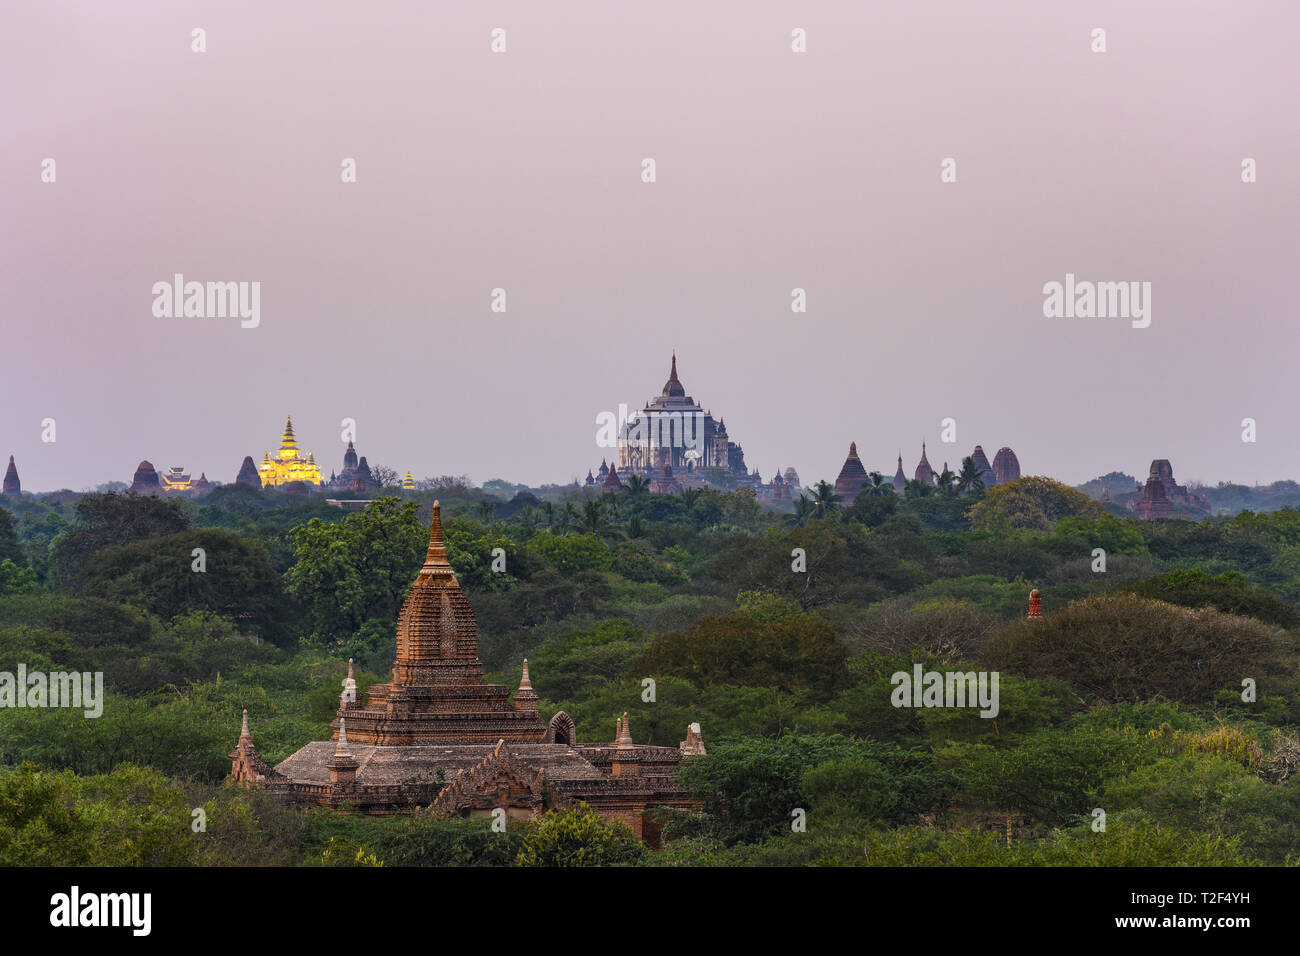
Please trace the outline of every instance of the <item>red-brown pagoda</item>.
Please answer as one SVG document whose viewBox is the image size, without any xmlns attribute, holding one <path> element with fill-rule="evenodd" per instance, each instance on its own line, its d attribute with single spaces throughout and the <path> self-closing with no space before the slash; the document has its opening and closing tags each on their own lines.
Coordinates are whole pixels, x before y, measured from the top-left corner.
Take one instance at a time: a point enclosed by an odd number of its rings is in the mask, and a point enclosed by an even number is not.
<svg viewBox="0 0 1300 956">
<path fill-rule="evenodd" d="M 684 758 L 705 753 L 697 723 L 690 726 L 679 748 L 632 744 L 625 713 L 612 744 L 577 744 L 572 719 L 561 710 L 546 723 L 541 719 L 526 660 L 513 702 L 508 687 L 486 683 L 478 656 L 476 619 L 447 559 L 438 501 L 434 505 L 427 557 L 398 615 L 396 660 L 390 682 L 370 686 L 364 705 L 359 700 L 350 662 L 331 741 L 311 742 L 272 769 L 258 756 L 245 719 L 232 760 L 232 779 L 243 784 L 261 786 L 288 803 L 354 808 L 374 815 L 428 808 L 447 815 L 487 815 L 500 807 L 509 817 L 538 816 L 548 807 L 586 803 L 603 815 L 627 822 L 639 837 L 655 843 L 657 832 L 644 813 L 652 805 L 692 809 L 700 805 L 675 782 L 676 768 Z"/>
</svg>

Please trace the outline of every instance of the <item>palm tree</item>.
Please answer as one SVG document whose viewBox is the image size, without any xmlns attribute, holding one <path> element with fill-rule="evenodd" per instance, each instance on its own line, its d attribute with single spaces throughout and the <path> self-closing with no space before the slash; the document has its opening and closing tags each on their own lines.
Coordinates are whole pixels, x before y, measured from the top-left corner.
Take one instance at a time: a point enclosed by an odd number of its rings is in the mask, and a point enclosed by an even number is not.
<svg viewBox="0 0 1300 956">
<path fill-rule="evenodd" d="M 893 493 L 892 484 L 889 484 L 883 474 L 877 471 L 873 471 L 869 473 L 870 485 L 865 488 L 869 496 L 877 497 Z"/>
<path fill-rule="evenodd" d="M 627 495 L 632 498 L 637 498 L 649 492 L 651 487 L 650 481 L 642 476 L 631 474 L 624 481 L 624 488 Z"/>
<path fill-rule="evenodd" d="M 914 478 L 907 481 L 905 487 L 905 492 L 907 497 L 924 497 L 932 495 L 934 490 L 933 486 Z"/>
<path fill-rule="evenodd" d="M 490 523 L 495 515 L 495 507 L 493 503 L 487 499 L 483 499 L 479 503 L 477 507 L 478 514 L 481 520 L 486 523 Z"/>
<path fill-rule="evenodd" d="M 967 456 L 962 460 L 960 472 L 957 477 L 957 488 L 959 492 L 976 495 L 984 490 L 984 484 L 982 480 L 981 472 L 971 456 Z"/>
<path fill-rule="evenodd" d="M 955 481 L 956 475 L 949 469 L 945 467 L 936 478 L 936 483 L 937 489 L 942 496 L 946 498 L 950 498 L 955 497 L 956 493 Z"/>
<path fill-rule="evenodd" d="M 688 511 L 692 509 L 700 497 L 700 489 L 696 488 L 686 488 L 679 497 L 682 503 Z"/>
<path fill-rule="evenodd" d="M 567 502 L 560 514 L 559 519 L 556 525 L 561 534 L 566 534 L 575 527 L 579 525 L 581 521 L 580 515 L 572 502 Z"/>
<path fill-rule="evenodd" d="M 555 510 L 554 505 L 550 500 L 543 503 L 543 509 L 546 516 L 546 521 L 548 528 L 554 524 L 554 516 Z"/>
<path fill-rule="evenodd" d="M 787 521 L 796 526 L 803 526 L 813 517 L 816 510 L 816 504 L 806 495 L 802 493 L 794 503 L 794 513 L 787 516 Z"/>
<path fill-rule="evenodd" d="M 627 533 L 629 538 L 639 538 L 643 536 L 645 531 L 643 523 L 639 515 L 634 515 L 629 519 Z"/>
<path fill-rule="evenodd" d="M 579 524 L 583 531 L 599 536 L 608 531 L 609 523 L 601 500 L 597 499 L 584 502 Z"/>
<path fill-rule="evenodd" d="M 834 486 L 825 480 L 820 480 L 814 488 L 813 502 L 817 517 L 825 517 L 839 509 L 840 496 L 834 493 Z"/>
</svg>

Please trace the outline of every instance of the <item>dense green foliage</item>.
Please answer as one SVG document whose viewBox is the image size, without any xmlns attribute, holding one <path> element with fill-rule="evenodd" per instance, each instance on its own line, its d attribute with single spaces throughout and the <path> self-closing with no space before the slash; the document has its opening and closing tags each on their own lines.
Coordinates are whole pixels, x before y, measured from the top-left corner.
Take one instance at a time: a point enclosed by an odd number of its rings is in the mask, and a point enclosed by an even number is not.
<svg viewBox="0 0 1300 956">
<path fill-rule="evenodd" d="M 79 710 L 0 708 L 0 864 L 236 865 L 262 861 L 320 865 L 1176 865 L 1294 863 L 1300 826 L 1300 677 L 1300 512 L 1286 510 L 1194 521 L 1136 522 L 1048 479 L 1030 478 L 984 491 L 966 464 L 941 487 L 896 496 L 882 479 L 852 502 L 838 501 L 830 484 L 808 488 L 789 514 L 768 510 L 747 490 L 657 495 L 640 486 L 619 497 L 552 487 L 518 495 L 507 481 L 472 490 L 454 482 L 349 512 L 309 499 L 227 486 L 196 502 L 104 494 L 0 502 L 0 669 L 102 671 L 104 714 L 88 720 Z M 357 658 L 361 688 L 387 677 L 393 660 L 393 624 L 427 544 L 429 504 L 441 498 L 450 558 L 478 616 L 480 653 L 493 681 L 514 685 L 526 656 L 544 716 L 566 709 L 584 740 L 611 740 L 615 715 L 628 711 L 635 741 L 676 746 L 691 721 L 701 722 L 709 754 L 684 763 L 680 778 L 700 798 L 702 813 L 662 813 L 668 846 L 654 853 L 583 807 L 494 831 L 486 820 L 440 820 L 424 814 L 380 819 L 282 809 L 257 792 L 222 785 L 244 708 L 263 756 L 273 764 L 328 731 L 348 657 Z M 987 720 L 971 709 L 894 707 L 894 674 L 923 670 L 1000 672 L 1000 713 Z M 1025 621 L 1027 593 L 1042 590 L 1044 618 Z M 191 828 L 195 809 L 205 809 L 206 831 Z M 1106 571 L 1094 570 L 1095 548 L 1106 550 Z"/>
</svg>

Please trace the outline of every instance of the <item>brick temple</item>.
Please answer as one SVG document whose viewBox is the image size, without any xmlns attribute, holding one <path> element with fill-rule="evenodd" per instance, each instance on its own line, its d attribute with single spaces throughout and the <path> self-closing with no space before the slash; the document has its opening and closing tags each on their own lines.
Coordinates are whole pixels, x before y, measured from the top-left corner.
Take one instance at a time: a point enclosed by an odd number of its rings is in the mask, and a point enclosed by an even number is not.
<svg viewBox="0 0 1300 956">
<path fill-rule="evenodd" d="M 658 842 L 658 827 L 645 813 L 654 806 L 696 810 L 699 805 L 674 779 L 681 761 L 705 752 L 698 724 L 691 724 L 678 748 L 633 743 L 626 713 L 618 718 L 612 743 L 576 743 L 574 721 L 562 710 L 543 722 L 525 659 L 521 682 L 513 697 L 505 686 L 486 683 L 478 656 L 476 619 L 448 561 L 438 502 L 434 502 L 427 557 L 400 611 L 396 629 L 396 658 L 391 681 L 371 686 L 364 702 L 359 699 L 350 661 L 331 740 L 309 743 L 273 768 L 261 759 L 249 733 L 247 711 L 232 759 L 231 777 L 238 783 L 263 787 L 286 803 L 351 809 L 370 814 L 423 811 L 449 816 L 487 816 L 500 807 L 511 818 L 539 817 L 546 809 L 586 803 L 604 817 L 622 820 L 646 843 Z"/>
</svg>

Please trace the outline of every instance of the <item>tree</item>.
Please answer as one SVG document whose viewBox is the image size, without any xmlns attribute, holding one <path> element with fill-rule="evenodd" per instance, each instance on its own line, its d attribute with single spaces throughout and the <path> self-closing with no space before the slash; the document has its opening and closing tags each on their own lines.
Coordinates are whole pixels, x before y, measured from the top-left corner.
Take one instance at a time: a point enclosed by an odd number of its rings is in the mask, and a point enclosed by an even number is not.
<svg viewBox="0 0 1300 956">
<path fill-rule="evenodd" d="M 369 465 L 372 478 L 377 488 L 384 488 L 399 487 L 401 483 L 401 475 L 396 469 L 382 464 Z"/>
<path fill-rule="evenodd" d="M 883 474 L 877 471 L 871 471 L 868 476 L 870 483 L 865 489 L 868 495 L 872 497 L 880 497 L 894 494 L 892 484 L 887 480 Z"/>
<path fill-rule="evenodd" d="M 648 479 L 636 474 L 631 474 L 627 478 L 623 479 L 624 489 L 629 498 L 635 499 L 643 496 L 650 492 L 651 484 Z"/>
<path fill-rule="evenodd" d="M 813 488 L 814 493 L 813 500 L 815 513 L 818 518 L 826 517 L 838 510 L 841 496 L 834 492 L 834 485 L 822 479 Z"/>
<path fill-rule="evenodd" d="M 71 583 L 76 582 L 91 556 L 101 548 L 180 532 L 190 527 L 190 519 L 179 500 L 129 494 L 91 494 L 83 497 L 77 505 L 78 524 L 55 540 L 52 549 L 52 559 L 60 578 Z"/>
<path fill-rule="evenodd" d="M 795 526 L 801 527 L 816 516 L 817 508 L 813 500 L 802 492 L 794 503 L 794 512 L 786 518 L 787 522 Z"/>
<path fill-rule="evenodd" d="M 714 684 L 736 684 L 809 691 L 818 696 L 829 696 L 849 679 L 845 669 L 846 653 L 835 639 L 834 631 L 824 621 L 801 614 L 773 621 L 757 621 L 745 613 L 701 618 L 687 631 L 664 634 L 655 638 L 639 663 L 642 674 L 669 673 L 702 687 Z"/>
<path fill-rule="evenodd" d="M 643 861 L 646 851 L 627 826 L 620 821 L 606 821 L 594 810 L 584 804 L 572 809 L 550 811 L 525 836 L 516 862 L 517 866 L 589 866 L 634 865 Z"/>
<path fill-rule="evenodd" d="M 913 478 L 906 481 L 905 488 L 905 493 L 908 498 L 928 497 L 934 494 L 934 486 L 918 479 Z"/>
<path fill-rule="evenodd" d="M 5 508 L 0 507 L 0 561 L 8 560 L 21 567 L 27 563 L 22 546 L 18 538 L 12 516 Z"/>
<path fill-rule="evenodd" d="M 1050 531 L 1055 522 L 1062 518 L 1074 515 L 1100 519 L 1106 513 L 1102 506 L 1082 493 L 1059 482 L 1044 477 L 1025 477 L 993 487 L 968 512 L 971 523 L 979 531 L 1035 530 Z"/>
<path fill-rule="evenodd" d="M 444 475 L 433 477 L 426 477 L 416 482 L 417 489 L 423 491 L 435 491 L 454 488 L 467 489 L 470 483 L 469 475 Z"/>
<path fill-rule="evenodd" d="M 286 575 L 288 592 L 305 603 L 310 627 L 317 639 L 340 649 L 372 618 L 390 628 L 421 564 L 428 533 L 417 517 L 418 503 L 391 498 L 380 498 L 361 511 L 350 514 L 342 523 L 327 524 L 316 518 L 291 532 L 296 562 Z"/>
<path fill-rule="evenodd" d="M 585 534 L 601 537 L 608 537 L 614 534 L 615 529 L 607 513 L 607 509 L 602 498 L 583 502 L 582 512 L 579 517 L 579 526 Z"/>
<path fill-rule="evenodd" d="M 985 489 L 981 470 L 972 457 L 967 456 L 962 459 L 960 471 L 957 476 L 957 492 L 968 495 L 977 495 Z"/>
<path fill-rule="evenodd" d="M 936 476 L 936 487 L 941 496 L 948 498 L 956 497 L 956 475 L 945 466 L 943 470 Z"/>
<path fill-rule="evenodd" d="M 30 593 L 38 589 L 36 570 L 16 564 L 7 558 L 0 560 L 0 597 L 12 595 Z"/>
<path fill-rule="evenodd" d="M 278 641 L 287 635 L 285 625 L 288 612 L 280 577 L 261 543 L 249 541 L 229 531 L 204 528 L 101 549 L 83 572 L 84 590 L 89 595 L 141 608 L 167 620 L 191 610 L 215 611 L 247 633 Z M 202 571 L 196 570 L 194 549 L 202 550 Z"/>
<path fill-rule="evenodd" d="M 1038 620 L 1013 622 L 993 632 L 979 657 L 992 668 L 1028 677 L 1055 677 L 1068 682 L 1086 702 L 1139 702 L 1162 698 L 1197 705 L 1209 705 L 1218 689 L 1233 687 L 1239 693 L 1243 676 L 1261 679 L 1294 672 L 1295 657 L 1281 633 L 1255 620 L 1226 614 L 1211 608 L 1193 610 L 1124 593 L 1112 593 L 1079 600 Z"/>
</svg>

